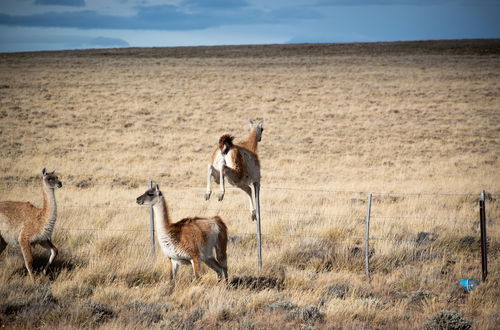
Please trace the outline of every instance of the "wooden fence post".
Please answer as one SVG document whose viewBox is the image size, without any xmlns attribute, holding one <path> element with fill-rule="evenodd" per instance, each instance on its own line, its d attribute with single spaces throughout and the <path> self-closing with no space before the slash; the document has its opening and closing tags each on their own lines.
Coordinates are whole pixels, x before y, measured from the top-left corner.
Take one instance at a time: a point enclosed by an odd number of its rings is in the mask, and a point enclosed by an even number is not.
<svg viewBox="0 0 500 330">
<path fill-rule="evenodd" d="M 255 198 L 256 210 L 257 234 L 258 256 L 258 265 L 260 271 L 262 268 L 262 242 L 261 227 L 261 223 L 260 202 L 260 183 L 256 183 L 255 185 L 254 183 Z"/>
<path fill-rule="evenodd" d="M 260 216 L 257 220 L 257 236 L 258 254 L 258 265 L 260 271 L 262 268 L 262 244 L 261 229 Z"/>
<path fill-rule="evenodd" d="M 485 281 L 487 277 L 488 273 L 487 264 L 487 241 L 486 226 L 486 222 L 485 191 L 482 189 L 479 202 L 480 210 L 480 222 L 481 240 L 480 238 L 481 244 L 481 251 L 482 271 L 482 280 Z"/>
<path fill-rule="evenodd" d="M 150 206 L 150 240 L 151 250 L 153 257 L 155 254 L 155 234 L 154 219 L 154 215 L 153 206 Z M 153 187 L 153 181 L 150 180 L 149 183 L 149 188 L 152 189 Z"/>
<path fill-rule="evenodd" d="M 372 197 L 372 193 L 370 193 L 368 197 L 368 205 L 367 214 L 365 220 L 365 272 L 367 281 L 370 281 L 369 264 L 369 230 L 371 211 Z"/>
</svg>

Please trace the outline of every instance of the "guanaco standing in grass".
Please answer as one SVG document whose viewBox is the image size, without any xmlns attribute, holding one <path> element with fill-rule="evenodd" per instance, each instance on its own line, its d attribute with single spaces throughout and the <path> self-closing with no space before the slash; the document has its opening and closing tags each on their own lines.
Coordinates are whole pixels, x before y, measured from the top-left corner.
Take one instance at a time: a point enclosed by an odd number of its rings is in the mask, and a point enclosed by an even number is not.
<svg viewBox="0 0 500 330">
<path fill-rule="evenodd" d="M 220 192 L 217 200 L 222 201 L 225 191 L 225 177 L 230 184 L 243 190 L 248 195 L 252 220 L 260 219 L 260 165 L 257 152 L 258 142 L 262 140 L 263 126 L 263 119 L 256 120 L 249 120 L 250 133 L 247 139 L 233 144 L 233 136 L 226 134 L 221 136 L 218 145 L 212 153 L 211 162 L 208 166 L 207 181 L 207 186 L 205 199 L 209 200 L 211 193 L 211 184 L 213 178 L 220 186 Z M 254 193 L 252 196 L 252 185 Z"/>
<path fill-rule="evenodd" d="M 62 184 L 55 172 L 47 172 L 45 167 L 42 172 L 43 192 L 43 204 L 42 208 L 38 208 L 28 202 L 22 202 L 8 201 L 0 202 L 0 255 L 8 244 L 16 245 L 19 244 L 24 258 L 25 265 L 32 280 L 34 280 L 32 267 L 33 259 L 31 246 L 38 244 L 50 251 L 50 256 L 48 262 L 44 268 L 44 274 L 46 274 L 48 268 L 58 254 L 58 250 L 53 244 L 51 240 L 52 233 L 57 219 L 57 208 L 55 196 L 55 188 L 62 188 Z"/>
<path fill-rule="evenodd" d="M 165 199 L 157 184 L 152 188 L 148 189 L 145 193 L 137 198 L 137 203 L 141 205 L 152 205 L 154 213 L 157 238 L 162 251 L 171 260 L 171 270 L 170 277 L 173 283 L 179 266 L 183 264 L 191 264 L 195 278 L 200 278 L 200 260 L 217 273 L 218 278 L 221 279 L 223 274 L 227 282 L 228 277 L 227 270 L 227 258 L 226 251 L 228 238 L 226 226 L 220 217 L 202 218 L 198 217 L 186 218 L 172 224 L 169 214 Z"/>
</svg>

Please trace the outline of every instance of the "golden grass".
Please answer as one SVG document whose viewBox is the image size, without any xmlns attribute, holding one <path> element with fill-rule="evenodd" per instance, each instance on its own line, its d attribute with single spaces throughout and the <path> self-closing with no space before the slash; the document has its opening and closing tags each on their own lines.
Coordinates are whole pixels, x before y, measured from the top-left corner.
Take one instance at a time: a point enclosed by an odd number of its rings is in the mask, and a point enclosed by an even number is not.
<svg viewBox="0 0 500 330">
<path fill-rule="evenodd" d="M 44 167 L 57 169 L 65 186 L 56 192 L 60 212 L 53 239 L 60 253 L 47 277 L 37 273 L 35 285 L 26 276 L 19 250 L 10 246 L 0 257 L 0 324 L 10 327 L 103 328 L 265 328 L 313 326 L 319 328 L 420 328 L 427 318 L 444 309 L 457 309 L 479 329 L 496 328 L 499 317 L 499 267 L 500 119 L 500 61 L 497 40 L 479 41 L 380 44 L 260 46 L 112 50 L 10 54 L 0 54 L 0 200 L 28 200 L 41 205 L 39 172 Z M 231 239 L 228 249 L 230 280 L 252 276 L 278 280 L 280 287 L 257 290 L 242 285 L 234 289 L 216 281 L 215 273 L 206 269 L 202 279 L 193 283 L 191 269 L 182 266 L 174 289 L 169 285 L 166 259 L 158 252 L 154 258 L 149 251 L 149 208 L 136 205 L 134 199 L 144 191 L 150 178 L 160 183 L 174 219 L 197 215 L 220 215 L 228 226 Z M 222 133 L 230 133 L 241 139 L 247 135 L 246 118 L 265 117 L 265 132 L 259 150 L 262 166 L 262 199 L 264 270 L 257 270 L 255 230 L 243 192 L 229 188 L 223 202 L 203 200 L 207 164 L 213 147 Z M 487 202 L 490 280 L 466 295 L 457 285 L 461 278 L 481 278 L 477 197 L 481 189 L 494 194 Z M 363 239 L 367 192 L 374 192 L 371 232 L 371 283 L 364 281 Z M 46 252 L 36 247 L 38 269 L 46 260 Z"/>
</svg>

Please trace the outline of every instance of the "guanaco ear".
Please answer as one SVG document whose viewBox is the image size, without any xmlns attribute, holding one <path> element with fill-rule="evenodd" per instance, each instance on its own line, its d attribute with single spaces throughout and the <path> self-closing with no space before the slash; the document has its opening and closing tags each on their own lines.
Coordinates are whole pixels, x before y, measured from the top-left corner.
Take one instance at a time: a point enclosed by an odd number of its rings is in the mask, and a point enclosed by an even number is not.
<svg viewBox="0 0 500 330">
<path fill-rule="evenodd" d="M 253 121 L 254 120 L 250 119 L 248 121 L 250 128 L 250 130 L 253 126 Z"/>
<path fill-rule="evenodd" d="M 55 169 L 50 173 L 51 174 L 55 174 Z"/>
<path fill-rule="evenodd" d="M 155 187 L 155 192 L 159 193 L 158 194 L 158 196 L 162 196 L 162 194 L 159 188 L 159 186 L 157 183 Z"/>
<path fill-rule="evenodd" d="M 46 168 L 43 168 L 42 173 L 43 176 L 46 176 L 47 175 Z"/>
</svg>

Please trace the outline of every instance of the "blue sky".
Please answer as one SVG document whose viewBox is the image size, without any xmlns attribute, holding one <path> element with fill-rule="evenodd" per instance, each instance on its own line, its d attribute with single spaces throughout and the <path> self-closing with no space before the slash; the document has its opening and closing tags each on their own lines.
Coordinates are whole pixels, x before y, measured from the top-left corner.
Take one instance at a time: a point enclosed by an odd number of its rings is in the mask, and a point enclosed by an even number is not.
<svg viewBox="0 0 500 330">
<path fill-rule="evenodd" d="M 0 0 L 0 52 L 67 49 L 124 47 L 150 47 L 204 45 L 259 44 L 317 42 L 355 42 L 479 38 L 500 38 L 500 0 L 274 0 L 20 0 Z"/>
</svg>

